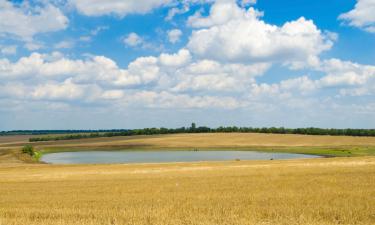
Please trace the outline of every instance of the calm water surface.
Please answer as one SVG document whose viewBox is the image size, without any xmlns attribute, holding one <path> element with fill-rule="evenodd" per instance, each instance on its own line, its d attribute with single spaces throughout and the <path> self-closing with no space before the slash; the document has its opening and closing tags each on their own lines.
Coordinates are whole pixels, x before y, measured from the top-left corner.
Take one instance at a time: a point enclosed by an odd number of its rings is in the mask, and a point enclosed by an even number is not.
<svg viewBox="0 0 375 225">
<path fill-rule="evenodd" d="M 53 153 L 44 155 L 41 160 L 48 163 L 57 164 L 99 164 L 122 163 L 150 163 L 173 162 L 184 162 L 207 161 L 243 160 L 256 160 L 285 159 L 308 158 L 318 158 L 318 156 L 300 154 L 280 153 L 271 153 L 251 151 L 84 151 L 82 152 L 69 152 Z"/>
</svg>

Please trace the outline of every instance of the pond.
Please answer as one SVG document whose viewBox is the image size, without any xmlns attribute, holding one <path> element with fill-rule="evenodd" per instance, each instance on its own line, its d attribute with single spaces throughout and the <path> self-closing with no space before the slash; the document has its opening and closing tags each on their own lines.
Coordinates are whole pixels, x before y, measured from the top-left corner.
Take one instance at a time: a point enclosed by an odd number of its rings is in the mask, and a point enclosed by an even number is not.
<svg viewBox="0 0 375 225">
<path fill-rule="evenodd" d="M 318 158 L 321 156 L 307 155 L 302 154 L 280 153 L 259 152 L 253 151 L 226 151 L 222 150 L 220 151 L 91 151 L 71 152 L 51 153 L 42 156 L 41 161 L 53 164 L 101 164 L 124 163 L 154 163 L 177 162 L 187 162 L 210 161 L 241 160 L 271 160 L 285 159 L 308 158 Z"/>
</svg>

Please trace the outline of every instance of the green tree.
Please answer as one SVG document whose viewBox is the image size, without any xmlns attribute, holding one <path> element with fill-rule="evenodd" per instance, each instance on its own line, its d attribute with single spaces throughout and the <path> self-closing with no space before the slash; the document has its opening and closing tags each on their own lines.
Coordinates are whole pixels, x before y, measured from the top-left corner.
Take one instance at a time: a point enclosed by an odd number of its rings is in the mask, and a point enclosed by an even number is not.
<svg viewBox="0 0 375 225">
<path fill-rule="evenodd" d="M 196 128 L 196 124 L 193 122 L 191 125 L 191 130 L 195 130 Z"/>
</svg>

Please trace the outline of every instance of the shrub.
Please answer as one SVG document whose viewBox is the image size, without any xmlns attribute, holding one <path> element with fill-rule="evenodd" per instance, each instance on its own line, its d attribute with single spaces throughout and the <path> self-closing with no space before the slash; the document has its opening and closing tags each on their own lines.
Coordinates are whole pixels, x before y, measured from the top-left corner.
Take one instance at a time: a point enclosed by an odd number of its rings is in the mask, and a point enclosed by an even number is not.
<svg viewBox="0 0 375 225">
<path fill-rule="evenodd" d="M 25 145 L 22 149 L 22 152 L 31 156 L 33 156 L 35 154 L 33 146 L 29 145 Z"/>
</svg>

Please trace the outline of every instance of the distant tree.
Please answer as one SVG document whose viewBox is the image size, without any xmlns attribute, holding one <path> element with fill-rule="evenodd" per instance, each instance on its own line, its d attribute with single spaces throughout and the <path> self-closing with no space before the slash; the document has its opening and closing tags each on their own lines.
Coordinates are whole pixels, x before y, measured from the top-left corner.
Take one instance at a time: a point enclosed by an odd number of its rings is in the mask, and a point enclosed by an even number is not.
<svg viewBox="0 0 375 225">
<path fill-rule="evenodd" d="M 193 122 L 191 125 L 191 129 L 193 132 L 196 128 L 196 124 Z"/>
</svg>

